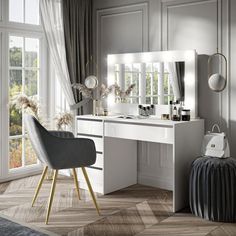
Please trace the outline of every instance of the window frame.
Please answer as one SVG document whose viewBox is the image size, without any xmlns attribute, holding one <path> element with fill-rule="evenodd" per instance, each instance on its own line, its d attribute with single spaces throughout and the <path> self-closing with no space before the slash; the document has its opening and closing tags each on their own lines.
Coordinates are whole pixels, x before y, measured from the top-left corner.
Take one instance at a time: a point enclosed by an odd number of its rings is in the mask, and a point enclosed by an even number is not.
<svg viewBox="0 0 236 236">
<path fill-rule="evenodd" d="M 5 17 L 6 27 L 9 28 L 14 28 L 19 29 L 19 28 L 24 31 L 43 32 L 43 29 L 40 18 L 40 13 L 39 16 L 39 25 L 29 24 L 30 23 L 25 23 L 10 21 L 9 18 L 9 0 L 8 0 L 6 1 L 5 2 L 5 6 L 7 10 L 5 12 Z M 24 14 L 25 16 L 25 11 Z"/>
<path fill-rule="evenodd" d="M 9 132 L 9 71 L 10 66 L 9 61 L 9 39 L 10 35 L 23 37 L 34 38 L 39 38 L 39 59 L 40 63 L 39 68 L 39 73 L 41 74 L 39 84 L 39 94 L 40 104 L 48 104 L 49 99 L 49 85 L 50 81 L 45 79 L 48 77 L 48 68 L 47 64 L 48 52 L 45 36 L 41 25 L 33 25 L 21 23 L 11 22 L 8 20 L 9 6 L 9 2 L 0 0 L 0 51 L 1 55 L 0 60 L 0 66 L 2 73 L 0 74 L 1 80 L 0 79 L 1 87 L 1 94 L 0 98 L 1 103 L 0 130 L 1 131 L 0 140 L 1 149 L 0 156 L 0 182 L 9 180 L 14 179 L 20 177 L 28 176 L 31 174 L 35 174 L 42 170 L 42 166 L 41 163 L 13 169 L 9 169 L 9 137 L 10 139 Z M 49 108 L 49 104 L 47 107 L 43 107 L 43 112 L 48 115 Z"/>
<path fill-rule="evenodd" d="M 39 41 L 39 47 L 41 50 L 41 44 L 42 38 L 41 40 L 41 35 L 33 33 L 26 33 L 28 34 L 22 33 L 14 32 L 14 34 L 12 30 L 8 33 L 8 83 L 8 87 L 10 87 L 10 70 L 21 70 L 22 72 L 22 82 L 23 92 L 24 90 L 25 80 L 24 76 L 25 76 L 26 69 L 27 70 L 25 65 L 24 64 L 25 43 L 25 39 L 27 38 L 31 38 L 38 39 Z M 24 38 L 23 39 L 23 57 L 22 66 L 20 67 L 13 67 L 10 65 L 9 54 L 9 49 L 10 49 L 9 45 L 9 41 L 11 36 L 20 37 Z M 21 138 L 22 140 L 22 157 L 24 156 L 25 152 L 25 140 L 27 136 L 25 132 L 24 121 L 22 124 L 22 134 L 18 135 L 12 135 L 12 137 L 8 131 L 8 140 L 16 140 Z M 24 165 L 25 163 L 25 158 L 23 158 L 22 161 L 22 167 L 19 167 L 10 169 L 9 162 L 8 163 L 8 168 L 10 173 L 13 172 L 17 171 L 21 168 L 25 168 L 28 167 Z M 41 63 L 42 53 L 40 49 L 39 51 L 39 65 L 36 70 L 39 74 L 41 79 L 42 68 L 41 70 L 41 66 L 42 67 Z M 37 88 L 38 92 L 37 96 L 38 98 L 43 96 L 42 92 L 40 88 L 40 81 L 38 81 L 38 83 Z M 9 160 L 9 146 L 8 147 L 8 162 Z M 35 165 L 38 165 L 38 162 L 37 164 L 33 164 L 30 168 L 31 168 Z M 22 114 L 22 119 L 24 119 L 24 114 Z M 9 89 L 8 91 L 8 99 L 9 97 Z M 9 109 L 8 111 L 8 119 L 9 117 Z M 8 127 L 9 129 L 10 125 L 8 122 Z M 9 145 L 9 141 L 8 144 Z"/>
<path fill-rule="evenodd" d="M 165 75 L 170 74 L 167 72 L 165 72 L 165 67 L 164 62 L 158 62 L 140 63 L 134 62 L 136 63 L 119 64 L 115 64 L 114 72 L 115 76 L 115 81 L 120 87 L 123 92 L 128 88 L 125 87 L 126 81 L 126 75 L 129 74 L 130 76 L 130 84 L 134 84 L 133 77 L 134 74 L 138 74 L 139 86 L 138 88 L 139 94 L 134 96 L 132 91 L 128 98 L 129 100 L 128 104 L 137 104 L 137 102 L 133 102 L 134 99 L 138 100 L 140 104 L 169 105 L 169 102 L 174 95 L 170 93 L 171 89 L 170 79 L 168 76 L 167 88 L 168 92 L 167 95 L 164 91 L 164 83 Z M 157 94 L 154 94 L 154 82 L 155 84 L 154 78 L 156 72 L 158 77 L 157 86 Z M 147 89 L 146 87 L 147 83 L 147 77 L 150 76 L 150 95 L 146 93 Z M 134 65 L 139 63 L 140 67 L 139 71 L 133 71 Z M 154 64 L 160 64 L 160 70 L 156 71 L 154 69 Z M 146 71 L 146 67 L 148 63 L 150 67 L 150 71 Z M 168 104 L 164 103 L 166 96 L 168 99 Z M 154 103 L 154 98 L 158 98 L 157 103 Z M 150 103 L 147 103 L 146 100 L 148 98 L 150 99 Z M 132 69 L 126 71 L 126 66 Z"/>
</svg>

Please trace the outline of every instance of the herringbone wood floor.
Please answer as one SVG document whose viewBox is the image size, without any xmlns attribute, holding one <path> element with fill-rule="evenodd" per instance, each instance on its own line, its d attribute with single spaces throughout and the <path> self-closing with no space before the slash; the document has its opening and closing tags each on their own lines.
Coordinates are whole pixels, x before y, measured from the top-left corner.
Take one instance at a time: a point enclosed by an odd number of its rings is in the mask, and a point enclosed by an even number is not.
<svg viewBox="0 0 236 236">
<path fill-rule="evenodd" d="M 47 180 L 44 183 L 38 198 L 34 207 L 30 206 L 34 191 L 40 176 L 33 176 L 22 179 L 0 184 L 0 215 L 4 215 L 11 219 L 25 224 L 30 227 L 46 230 L 48 234 L 52 233 L 71 236 L 79 235 L 84 236 L 117 236 L 127 236 L 134 235 L 143 236 L 166 235 L 192 235 L 196 236 L 200 235 L 215 236 L 231 236 L 236 235 L 236 224 L 227 224 L 210 222 L 194 216 L 188 212 L 184 212 L 172 214 L 171 209 L 172 193 L 168 191 L 140 185 L 135 185 L 108 195 L 102 196 L 98 196 L 98 202 L 100 206 L 102 215 L 98 216 L 89 195 L 87 191 L 81 190 L 82 200 L 78 200 L 72 179 L 67 177 L 60 177 L 56 187 L 56 192 L 53 204 L 49 225 L 44 225 L 47 201 L 49 194 L 51 181 Z"/>
</svg>

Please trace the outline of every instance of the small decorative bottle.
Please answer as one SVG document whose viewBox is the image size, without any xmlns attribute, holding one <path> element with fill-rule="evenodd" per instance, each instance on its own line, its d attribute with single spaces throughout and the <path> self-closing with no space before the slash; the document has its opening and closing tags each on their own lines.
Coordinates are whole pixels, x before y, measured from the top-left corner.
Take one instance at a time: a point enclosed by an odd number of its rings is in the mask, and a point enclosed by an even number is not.
<svg viewBox="0 0 236 236">
<path fill-rule="evenodd" d="M 144 106 L 140 105 L 138 107 L 138 114 L 142 116 L 143 114 L 143 107 Z"/>
<path fill-rule="evenodd" d="M 173 108 L 172 101 L 169 101 L 169 119 L 172 120 L 173 112 Z"/>
<path fill-rule="evenodd" d="M 148 106 L 146 107 L 147 111 L 146 109 L 146 114 L 147 116 L 151 115 L 151 111 L 150 106 Z"/>
<path fill-rule="evenodd" d="M 178 107 L 174 106 L 173 111 L 172 120 L 175 121 L 179 121 L 179 118 L 177 108 Z"/>
<path fill-rule="evenodd" d="M 150 110 L 150 115 L 155 115 L 155 106 L 152 104 L 151 103 Z"/>
</svg>

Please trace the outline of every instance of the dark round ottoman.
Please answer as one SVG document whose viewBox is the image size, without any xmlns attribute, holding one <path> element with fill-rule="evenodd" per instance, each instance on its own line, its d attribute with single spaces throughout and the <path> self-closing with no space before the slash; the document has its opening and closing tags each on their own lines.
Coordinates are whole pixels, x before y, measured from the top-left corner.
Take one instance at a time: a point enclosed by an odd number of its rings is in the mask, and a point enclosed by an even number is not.
<svg viewBox="0 0 236 236">
<path fill-rule="evenodd" d="M 222 159 L 210 157 L 200 157 L 193 162 L 190 175 L 190 186 L 189 190 L 190 206 L 192 213 L 203 218 L 214 221 L 227 222 L 236 222 L 236 159 L 232 158 Z"/>
</svg>

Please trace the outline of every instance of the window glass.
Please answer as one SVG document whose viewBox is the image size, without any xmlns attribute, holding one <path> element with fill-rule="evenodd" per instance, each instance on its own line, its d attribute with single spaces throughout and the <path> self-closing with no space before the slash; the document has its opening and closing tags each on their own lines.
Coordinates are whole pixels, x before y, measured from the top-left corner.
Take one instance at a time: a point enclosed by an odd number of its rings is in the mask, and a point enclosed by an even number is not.
<svg viewBox="0 0 236 236">
<path fill-rule="evenodd" d="M 15 67 L 21 67 L 22 65 L 22 60 L 23 42 L 23 38 L 21 37 L 14 36 L 10 36 L 9 45 L 10 49 L 9 47 L 10 66 Z"/>
<path fill-rule="evenodd" d="M 25 23 L 39 25 L 39 0 L 25 0 Z"/>
<path fill-rule="evenodd" d="M 132 95 L 135 96 L 139 96 L 139 73 L 134 72 L 133 74 L 132 83 L 133 84 L 135 84 L 135 86 L 132 91 Z"/>
<path fill-rule="evenodd" d="M 22 37 L 11 35 L 9 38 L 9 98 L 10 102 L 9 113 L 9 133 L 10 137 L 9 142 L 9 163 L 10 169 L 28 166 L 28 165 L 37 164 L 37 159 L 35 154 L 31 146 L 25 131 L 23 124 L 23 114 L 24 112 L 15 105 L 16 96 L 21 95 L 25 95 L 31 98 L 36 96 L 37 98 L 38 94 L 39 72 L 39 39 L 37 38 Z"/>
<path fill-rule="evenodd" d="M 9 0 L 9 21 L 21 23 L 24 23 L 24 0 Z"/>
<path fill-rule="evenodd" d="M 28 96 L 34 96 L 38 94 L 38 71 L 36 70 L 25 70 L 25 94 Z"/>
<path fill-rule="evenodd" d="M 9 21 L 11 22 L 24 23 L 28 24 L 39 25 L 39 0 L 9 0 Z"/>
<path fill-rule="evenodd" d="M 151 95 L 151 74 L 149 71 L 146 75 L 146 95 L 149 96 Z"/>
<path fill-rule="evenodd" d="M 9 123 L 10 127 L 9 128 L 9 132 L 11 136 L 16 135 L 21 135 L 22 133 L 22 113 L 14 106 L 16 105 L 11 104 L 9 108 L 10 108 L 9 113 Z M 22 70 L 10 70 L 9 76 L 10 74 L 9 89 L 9 95 L 12 100 L 14 100 L 15 97 L 22 92 Z"/>
<path fill-rule="evenodd" d="M 22 166 L 22 139 L 14 139 L 9 141 L 9 155 L 10 159 L 9 161 L 10 169 L 14 168 L 18 168 Z"/>
<path fill-rule="evenodd" d="M 157 95 L 158 93 L 158 72 L 154 72 L 153 81 L 153 95 Z"/>
<path fill-rule="evenodd" d="M 39 65 L 39 59 L 38 61 L 39 55 L 39 41 L 38 39 L 30 38 L 25 38 L 25 67 L 38 67 Z"/>
<path fill-rule="evenodd" d="M 128 88 L 131 84 L 131 73 L 130 72 L 126 72 L 125 75 L 125 90 L 128 89 Z"/>
</svg>

